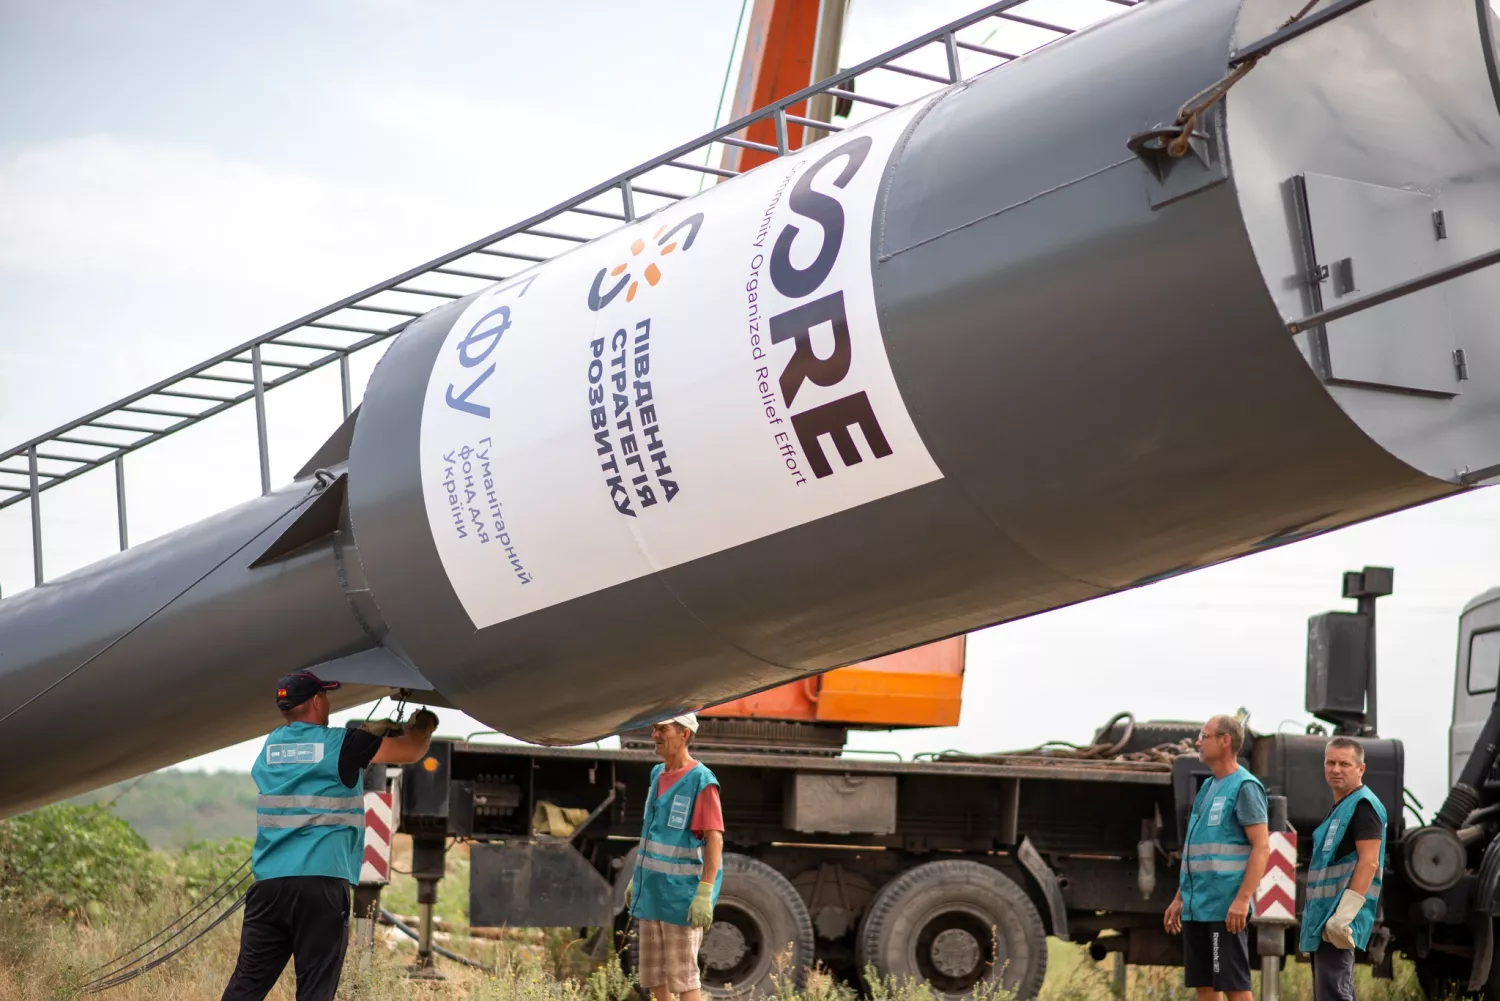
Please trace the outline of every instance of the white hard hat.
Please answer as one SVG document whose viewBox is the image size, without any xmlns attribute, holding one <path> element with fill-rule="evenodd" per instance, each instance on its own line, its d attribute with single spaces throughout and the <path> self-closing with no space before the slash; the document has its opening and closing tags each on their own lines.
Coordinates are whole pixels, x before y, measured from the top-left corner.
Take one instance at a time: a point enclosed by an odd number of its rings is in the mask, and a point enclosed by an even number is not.
<svg viewBox="0 0 1500 1001">
<path fill-rule="evenodd" d="M 696 734 L 699 728 L 699 723 L 695 713 L 689 713 L 673 717 L 668 721 L 678 723 L 692 733 Z"/>
</svg>

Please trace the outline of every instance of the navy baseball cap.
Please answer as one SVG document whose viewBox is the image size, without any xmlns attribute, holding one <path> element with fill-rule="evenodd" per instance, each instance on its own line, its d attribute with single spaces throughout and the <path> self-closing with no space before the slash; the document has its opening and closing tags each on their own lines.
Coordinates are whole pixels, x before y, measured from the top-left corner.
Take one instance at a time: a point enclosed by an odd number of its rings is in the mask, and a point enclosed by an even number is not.
<svg viewBox="0 0 1500 1001">
<path fill-rule="evenodd" d="M 277 707 L 285 712 L 305 702 L 321 691 L 336 689 L 340 687 L 340 683 L 336 681 L 323 681 L 309 671 L 299 671 L 285 676 L 278 681 L 276 692 Z"/>
</svg>

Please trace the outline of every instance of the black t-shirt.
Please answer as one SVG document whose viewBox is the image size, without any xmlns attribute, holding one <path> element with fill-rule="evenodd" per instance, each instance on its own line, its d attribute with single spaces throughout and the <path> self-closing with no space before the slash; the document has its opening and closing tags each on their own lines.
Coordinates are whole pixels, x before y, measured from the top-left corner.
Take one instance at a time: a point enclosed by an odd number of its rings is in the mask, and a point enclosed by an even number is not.
<svg viewBox="0 0 1500 1001">
<path fill-rule="evenodd" d="M 1384 827 L 1374 809 L 1368 801 L 1362 800 L 1356 807 L 1337 850 L 1332 859 L 1337 860 L 1357 852 L 1355 841 L 1368 840 L 1379 840 L 1383 835 Z"/>
<path fill-rule="evenodd" d="M 344 785 L 352 788 L 358 785 L 363 770 L 371 763 L 378 752 L 383 738 L 363 730 L 350 728 L 347 732 L 341 748 L 338 766 L 340 780 Z"/>
</svg>

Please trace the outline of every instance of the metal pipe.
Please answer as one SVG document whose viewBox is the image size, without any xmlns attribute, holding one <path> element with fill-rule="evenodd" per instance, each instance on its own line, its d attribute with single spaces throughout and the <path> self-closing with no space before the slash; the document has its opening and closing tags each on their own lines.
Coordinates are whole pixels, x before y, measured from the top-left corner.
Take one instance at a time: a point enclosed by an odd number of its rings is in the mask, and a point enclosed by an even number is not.
<svg viewBox="0 0 1500 1001">
<path fill-rule="evenodd" d="M 119 408 L 121 412 L 126 412 L 183 419 L 196 418 L 199 414 L 180 411 L 172 411 L 153 408 L 134 406 L 127 406 Z"/>
<path fill-rule="evenodd" d="M 346 420 L 352 411 L 352 395 L 351 378 L 349 357 L 347 353 L 342 353 L 339 360 L 342 398 L 342 415 Z"/>
<path fill-rule="evenodd" d="M 736 171 L 704 165 L 678 161 L 674 161 L 666 165 L 722 177 L 731 178 L 739 175 Z"/>
<path fill-rule="evenodd" d="M 1365 310 L 1462 276 L 1500 262 L 1500 248 L 1491 251 L 1433 271 L 1374 293 L 1350 300 L 1338 306 L 1322 310 L 1287 325 L 1288 331 L 1294 335 L 1310 329 Z"/>
<path fill-rule="evenodd" d="M 659 189 L 647 187 L 642 185 L 631 183 L 630 190 L 634 192 L 679 201 L 690 196 L 684 194 L 671 192 Z"/>
<path fill-rule="evenodd" d="M 814 46 L 813 64 L 810 83 L 817 83 L 837 74 L 840 48 L 848 0 L 821 0 Z M 808 100 L 808 117 L 816 122 L 831 123 L 834 107 L 834 97 L 825 91 Z M 803 145 L 807 145 L 823 137 L 828 132 L 814 127 L 806 127 L 803 136 Z"/>
<path fill-rule="evenodd" d="M 896 65 L 892 63 L 883 65 L 876 68 L 940 84 L 948 84 L 948 80 L 941 76 L 923 71 Z"/>
<path fill-rule="evenodd" d="M 271 486 L 265 399 L 264 375 L 261 356 L 261 345 L 255 345 L 252 349 L 253 383 L 262 495 L 268 495 L 271 491 Z"/>
<path fill-rule="evenodd" d="M 1366 709 L 1364 721 L 1365 733 L 1372 738 L 1378 734 L 1377 659 L 1377 623 L 1376 608 L 1377 596 L 1367 596 L 1357 598 L 1357 611 L 1366 617 L 1367 627 L 1368 670 L 1366 688 Z"/>
<path fill-rule="evenodd" d="M 438 268 L 433 270 L 438 273 L 482 280 L 490 282 L 506 281 L 508 276 L 500 276 L 452 268 Z"/>
<path fill-rule="evenodd" d="M 842 127 L 832 125 L 823 123 L 816 120 L 789 114 L 785 116 L 786 121 L 793 124 L 799 124 L 805 126 L 822 126 L 822 131 L 829 133 L 837 133 L 843 131 Z"/>
<path fill-rule="evenodd" d="M 117 517 L 120 551 L 129 549 L 127 520 L 126 493 L 123 460 L 125 456 L 121 455 L 114 460 L 117 509 Z"/>
<path fill-rule="evenodd" d="M 371 312 L 405 316 L 415 318 L 424 315 L 423 313 L 399 308 L 366 305 L 360 304 L 353 304 L 344 308 Z M 538 261 L 545 258 L 537 258 Z"/>
<path fill-rule="evenodd" d="M 634 221 L 636 217 L 631 179 L 628 177 L 622 179 L 619 184 L 622 200 L 623 209 L 626 221 Z"/>
<path fill-rule="evenodd" d="M 464 297 L 457 293 L 404 286 L 396 286 L 389 291 L 429 297 L 449 299 L 458 299 Z"/>
<path fill-rule="evenodd" d="M 1279 977 L 1281 966 L 1281 957 L 1275 956 L 1261 956 L 1262 975 L 1261 986 L 1261 1001 L 1279 1001 L 1280 995 Z"/>
<path fill-rule="evenodd" d="M 32 445 L 28 450 L 28 470 L 32 532 L 34 585 L 39 586 L 44 582 L 42 547 L 42 531 L 40 505 L 40 490 L 37 464 L 38 458 L 36 445 Z"/>
<path fill-rule="evenodd" d="M 830 89 L 826 92 L 834 97 L 894 110 L 898 105 L 893 102 L 886 101 L 864 95 L 857 94 L 851 90 L 835 87 Z"/>
<path fill-rule="evenodd" d="M 393 333 L 388 330 L 343 324 L 330 323 L 321 321 L 315 321 L 304 325 L 307 327 L 383 336 Z M 309 347 L 318 347 L 304 342 L 278 341 L 277 343 L 286 346 Z M 467 277 L 485 278 L 486 276 L 474 274 Z M 331 347 L 327 350 L 337 350 Z"/>
<path fill-rule="evenodd" d="M 1065 36 L 1073 33 L 1073 29 L 1051 22 L 1013 13 L 1008 10 L 993 15 L 1000 19 L 1053 32 Z"/>
<path fill-rule="evenodd" d="M 520 232 L 528 235 L 580 243 L 591 242 L 591 238 L 542 229 L 529 228 Z"/>
<path fill-rule="evenodd" d="M 536 263 L 545 262 L 548 258 L 532 254 L 527 254 L 516 252 L 499 250 L 490 248 L 481 248 L 473 252 L 486 255 Z"/>
<path fill-rule="evenodd" d="M 1343 0 L 1317 12 L 1311 14 L 1283 27 L 1231 55 L 1229 66 L 1236 67 L 1245 62 L 1263 55 L 1285 42 L 1315 29 L 1365 4 L 1369 0 Z"/>
<path fill-rule="evenodd" d="M 1257 948 L 1261 961 L 1261 1001 L 1279 1001 L 1280 993 L 1279 978 L 1284 950 L 1285 925 L 1266 923 L 1256 923 Z M 1268 832 L 1273 833 L 1284 833 L 1288 828 L 1288 801 L 1284 795 L 1272 795 L 1267 797 L 1268 813 Z"/>
<path fill-rule="evenodd" d="M 977 52 L 999 58 L 1008 60 L 1017 58 L 1016 54 L 995 49 L 982 45 L 958 40 L 956 43 L 957 47 L 965 50 Z"/>
<path fill-rule="evenodd" d="M 962 81 L 962 73 L 956 45 L 956 38 L 954 32 L 947 32 L 943 39 L 951 83 L 956 83 Z"/>
</svg>

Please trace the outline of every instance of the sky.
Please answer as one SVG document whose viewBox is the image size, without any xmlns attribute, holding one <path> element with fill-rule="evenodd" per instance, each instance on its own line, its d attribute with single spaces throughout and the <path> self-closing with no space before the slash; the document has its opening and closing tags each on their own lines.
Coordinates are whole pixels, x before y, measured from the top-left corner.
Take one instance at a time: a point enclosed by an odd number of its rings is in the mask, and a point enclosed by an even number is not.
<svg viewBox="0 0 1500 1001">
<path fill-rule="evenodd" d="M 0 0 L 0 446 L 22 441 L 301 314 L 514 221 L 713 127 L 742 9 L 741 0 L 661 0 L 632 6 L 583 0 L 522 5 L 456 0 L 271 0 L 253 5 L 160 0 L 79 0 L 43 4 Z M 1431 807 L 1444 793 L 1458 611 L 1469 598 L 1500 582 L 1500 492 L 1482 491 L 1132 591 L 974 634 L 970 639 L 963 720 L 955 729 L 854 735 L 854 747 L 901 751 L 1018 749 L 1056 738 L 1083 742 L 1112 713 L 1127 708 L 1142 718 L 1196 719 L 1245 706 L 1255 730 L 1301 729 L 1306 617 L 1339 606 L 1340 573 L 1367 564 L 1395 566 L 1396 594 L 1380 603 L 1381 733 L 1406 740 L 1408 784 Z M 154 538 L 257 493 L 253 411 L 245 406 L 128 459 L 131 540 Z M 49 577 L 86 565 L 114 549 L 113 479 L 106 473 L 51 491 L 44 497 L 44 551 Z M 284 482 L 339 421 L 337 372 L 331 368 L 270 395 L 272 479 Z M 976 0 L 852 0 L 842 61 L 846 66 L 966 12 Z M 0 512 L 0 594 L 31 585 L 30 527 L 24 504 Z M 1111 8 L 1098 0 L 1035 0 L 1034 13 L 1080 24 Z M 258 741 L 185 762 L 187 768 L 248 768 Z M 373 349 L 354 359 L 356 397 L 379 356 Z M 448 712 L 440 732 L 463 735 L 486 727 Z"/>
</svg>

